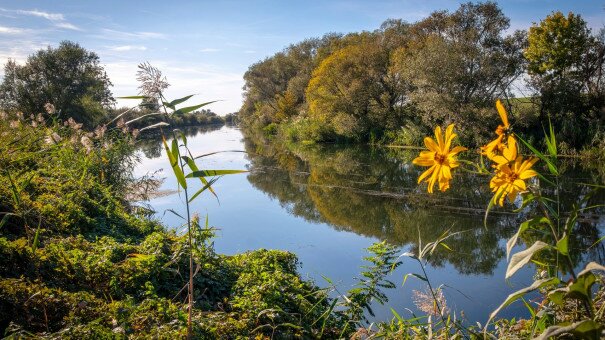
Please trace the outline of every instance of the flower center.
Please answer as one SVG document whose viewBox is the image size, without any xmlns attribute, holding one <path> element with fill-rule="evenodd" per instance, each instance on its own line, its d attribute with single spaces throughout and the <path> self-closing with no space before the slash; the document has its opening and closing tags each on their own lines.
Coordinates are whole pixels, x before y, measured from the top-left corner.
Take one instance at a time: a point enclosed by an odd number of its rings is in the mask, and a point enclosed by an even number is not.
<svg viewBox="0 0 605 340">
<path fill-rule="evenodd" d="M 513 183 L 517 178 L 518 180 L 519 175 L 516 173 L 512 173 L 507 176 L 507 180 L 511 183 Z"/>
<path fill-rule="evenodd" d="M 445 162 L 446 158 L 446 156 L 438 153 L 435 153 L 434 159 L 435 161 L 436 162 L 441 165 Z"/>
</svg>

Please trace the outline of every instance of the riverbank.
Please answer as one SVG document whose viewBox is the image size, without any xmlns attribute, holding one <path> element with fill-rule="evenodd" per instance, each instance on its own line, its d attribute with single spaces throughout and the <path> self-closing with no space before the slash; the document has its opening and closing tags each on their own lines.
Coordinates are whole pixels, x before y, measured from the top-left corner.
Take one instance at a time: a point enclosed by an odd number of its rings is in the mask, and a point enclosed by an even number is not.
<svg viewBox="0 0 605 340">
<path fill-rule="evenodd" d="M 12 116 L 0 123 L 2 179 L 0 190 L 0 211 L 4 212 L 0 229 L 0 325 L 9 335 L 18 336 L 77 338 L 108 337 L 120 338 L 181 337 L 186 333 L 187 315 L 184 288 L 186 284 L 189 248 L 178 227 L 171 230 L 125 199 L 128 188 L 140 181 L 131 173 L 137 139 L 131 134 L 111 127 L 102 135 L 82 131 L 75 125 L 64 126 Z M 297 257 L 292 253 L 275 250 L 254 250 L 242 254 L 222 255 L 214 251 L 212 235 L 215 231 L 196 218 L 194 255 L 196 264 L 195 288 L 194 333 L 197 338 L 243 337 L 330 338 L 347 337 L 369 325 L 362 319 L 367 307 L 382 296 L 377 284 L 386 284 L 386 275 L 397 262 L 394 258 L 401 250 L 386 244 L 371 245 L 367 265 L 360 277 L 374 276 L 370 281 L 357 280 L 350 290 L 336 294 L 330 287 L 321 290 L 311 280 L 301 278 Z M 313 180 L 329 177 L 332 170 L 350 167 L 356 158 L 348 151 L 327 158 L 340 161 L 333 164 L 320 163 L 326 157 L 308 150 L 291 149 L 303 158 L 298 163 L 312 165 Z M 342 225 L 362 226 L 352 220 L 346 220 L 334 203 L 359 201 L 363 196 L 328 196 L 328 186 L 320 185 L 311 195 L 311 200 L 328 203 L 322 210 L 324 218 L 334 217 Z M 413 321 L 410 327 L 400 328 L 386 319 L 377 328 L 360 330 L 369 334 L 426 334 L 426 317 Z M 498 332 L 526 332 L 525 328 L 512 321 L 500 320 Z M 273 154 L 269 145 L 249 144 L 249 154 Z M 460 329 L 442 328 L 442 332 L 470 334 L 478 330 L 459 323 Z M 386 168 L 371 176 L 401 172 L 397 164 L 385 164 Z M 380 208 L 391 206 L 380 199 L 380 204 L 366 204 L 366 209 L 382 214 Z M 276 155 L 284 166 L 296 172 L 291 157 Z M 260 186 L 267 181 L 254 174 L 253 182 Z M 268 165 L 261 157 L 252 161 Z M 391 183 L 385 178 L 375 184 Z M 410 174 L 413 183 L 417 174 Z M 393 206 L 388 211 L 400 211 Z M 196 145 L 192 137 L 190 147 Z M 271 175 L 270 180 L 281 178 Z"/>
<path fill-rule="evenodd" d="M 188 251 L 184 237 L 147 216 L 143 210 L 125 200 L 127 189 L 137 181 L 131 175 L 135 137 L 117 130 L 89 137 L 87 133 L 72 127 L 54 126 L 50 123 L 11 116 L 0 123 L 2 179 L 0 187 L 0 210 L 2 214 L 0 233 L 0 327 L 4 335 L 45 338 L 110 338 L 183 337 L 186 331 L 187 313 L 183 288 L 187 282 Z M 313 334 L 312 324 L 328 306 L 325 294 L 311 283 L 302 280 L 297 272 L 297 259 L 293 254 L 275 250 L 259 250 L 233 256 L 216 255 L 210 243 L 214 230 L 201 227 L 197 235 L 196 262 L 202 264 L 195 279 L 196 308 L 194 315 L 194 333 L 197 338 L 246 337 L 252 334 L 282 334 L 281 330 L 271 331 L 262 325 L 295 324 L 300 328 L 283 330 L 283 334 Z"/>
</svg>

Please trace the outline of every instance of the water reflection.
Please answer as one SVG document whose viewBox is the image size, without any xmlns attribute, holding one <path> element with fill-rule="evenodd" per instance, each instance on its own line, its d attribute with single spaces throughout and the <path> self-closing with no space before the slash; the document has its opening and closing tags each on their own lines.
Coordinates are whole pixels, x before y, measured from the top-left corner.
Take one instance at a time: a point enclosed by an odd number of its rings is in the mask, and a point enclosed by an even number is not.
<svg viewBox="0 0 605 340">
<path fill-rule="evenodd" d="M 455 234 L 446 241 L 452 250 L 439 249 L 429 262 L 433 267 L 441 267 L 449 263 L 461 274 L 491 274 L 505 255 L 505 242 L 515 231 L 520 222 L 528 218 L 529 209 L 518 214 L 500 209 L 491 213 L 486 229 L 483 220 L 486 205 L 491 196 L 486 184 L 490 178 L 459 172 L 449 192 L 429 195 L 415 183 L 422 169 L 410 165 L 416 151 L 358 146 L 310 146 L 292 145 L 286 146 L 249 135 L 244 141 L 250 164 L 249 180 L 251 184 L 279 201 L 281 206 L 292 214 L 313 222 L 326 223 L 338 230 L 344 230 L 410 247 L 413 252 L 417 251 L 420 240 L 424 243 L 437 239 L 446 229 Z M 600 178 L 570 165 L 566 176 L 560 179 L 564 188 L 561 212 L 569 211 L 576 199 L 589 193 L 591 189 L 577 183 L 597 180 Z M 583 216 L 570 245 L 579 250 L 586 250 L 599 239 L 603 225 L 603 207 Z M 578 265 L 589 260 L 603 261 L 603 245 L 577 254 L 574 260 Z M 604 204 L 603 195 L 596 195 L 587 204 Z M 542 236 L 536 233 L 522 240 L 530 244 Z"/>
<path fill-rule="evenodd" d="M 355 146 L 314 146 L 286 145 L 257 138 L 251 134 L 244 138 L 239 130 L 230 127 L 212 128 L 187 129 L 188 145 L 195 155 L 221 150 L 244 150 L 248 153 L 222 153 L 203 158 L 202 165 L 208 168 L 225 169 L 249 169 L 251 173 L 223 178 L 214 185 L 222 204 L 209 196 L 195 201 L 193 208 L 195 212 L 209 215 L 211 224 L 220 230 L 214 244 L 218 253 L 233 254 L 258 248 L 281 249 L 294 252 L 302 262 L 301 276 L 313 279 L 321 286 L 325 286 L 324 276 L 336 282 L 343 291 L 350 289 L 366 254 L 364 249 L 381 238 L 403 246 L 404 251 L 416 251 L 420 237 L 426 244 L 448 229 L 458 233 L 447 241 L 453 251 L 438 249 L 426 271 L 436 285 L 451 287 L 445 291 L 449 306 L 458 311 L 464 311 L 469 322 L 485 322 L 489 314 L 511 293 L 530 284 L 533 273 L 532 268 L 521 269 L 508 283 L 503 280 L 506 264 L 504 245 L 519 223 L 529 217 L 528 211 L 519 215 L 499 209 L 490 215 L 487 230 L 483 225 L 483 215 L 490 196 L 486 186 L 488 179 L 458 173 L 449 192 L 429 195 L 415 183 L 420 170 L 409 163 L 417 152 Z M 142 161 L 134 172 L 138 176 L 164 169 L 160 176 L 167 177 L 159 190 L 173 193 L 177 185 L 161 147 L 160 135 L 146 137 L 141 144 Z M 392 317 L 391 308 L 406 316 L 406 309 L 415 310 L 411 295 L 412 289 L 425 290 L 424 282 L 408 280 L 404 288 L 385 292 L 390 300 L 386 306 L 375 306 L 376 320 L 387 320 Z M 573 248 L 585 250 L 603 235 L 605 213 L 602 209 L 583 215 L 570 244 Z M 568 211 L 571 203 L 591 190 L 576 183 L 601 180 L 597 172 L 586 172 L 577 165 L 569 163 L 566 176 L 560 179 L 564 185 L 562 211 Z M 155 216 L 169 227 L 178 228 L 183 222 L 173 214 L 164 212 L 171 209 L 183 214 L 184 198 L 176 194 L 152 198 L 148 203 L 159 213 Z M 577 252 L 574 261 L 578 264 L 593 260 L 603 263 L 603 246 L 596 246 L 587 251 Z M 418 271 L 417 264 L 405 260 L 390 279 L 399 284 L 406 273 Z M 503 317 L 519 317 L 528 311 L 520 302 L 509 306 L 503 313 Z M 605 203 L 603 195 L 592 197 L 590 204 Z M 542 235 L 534 234 L 525 237 L 522 242 L 531 243 Z"/>
<path fill-rule="evenodd" d="M 163 145 L 162 144 L 161 134 L 157 131 L 153 131 L 142 135 L 139 139 L 138 144 L 138 149 L 146 158 L 151 159 L 158 158 L 162 156 Z M 186 127 L 179 130 L 187 137 L 192 137 L 214 131 L 220 130 L 224 125 L 208 125 L 196 127 Z"/>
</svg>

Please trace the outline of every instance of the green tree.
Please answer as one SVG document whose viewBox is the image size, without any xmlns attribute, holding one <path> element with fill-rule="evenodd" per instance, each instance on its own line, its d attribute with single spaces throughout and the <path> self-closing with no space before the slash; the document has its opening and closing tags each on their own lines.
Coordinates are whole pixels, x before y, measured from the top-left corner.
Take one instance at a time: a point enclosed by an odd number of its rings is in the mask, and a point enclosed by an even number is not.
<svg viewBox="0 0 605 340">
<path fill-rule="evenodd" d="M 103 116 L 105 111 L 114 101 L 110 89 L 111 83 L 106 73 L 99 62 L 99 57 L 93 52 L 88 51 L 76 43 L 64 41 L 56 48 L 49 47 L 28 57 L 27 62 L 23 65 L 19 65 L 11 59 L 5 66 L 4 80 L 0 86 L 0 102 L 3 109 L 20 111 L 30 114 L 45 112 L 44 107 L 46 103 L 52 103 L 63 118 L 71 117 L 89 127 L 93 126 Z"/>
<path fill-rule="evenodd" d="M 259 125 L 264 126 L 273 122 L 279 122 L 284 119 L 304 111 L 306 107 L 305 91 L 313 70 L 323 58 L 328 56 L 341 38 L 339 34 L 327 34 L 321 39 L 307 39 L 299 43 L 292 45 L 270 57 L 251 65 L 244 75 L 244 102 L 240 111 L 241 120 L 247 125 Z M 283 104 L 288 104 L 288 112 L 284 115 Z"/>
<path fill-rule="evenodd" d="M 603 40 L 593 35 L 580 15 L 570 13 L 566 16 L 560 12 L 555 12 L 530 28 L 528 34 L 528 45 L 524 52 L 528 62 L 528 72 L 531 77 L 531 85 L 539 95 L 541 104 L 540 115 L 542 122 L 549 113 L 556 129 L 563 135 L 561 139 L 575 147 L 585 143 L 584 139 L 593 134 L 585 132 L 598 125 L 594 122 L 604 118 L 600 109 L 604 103 L 603 69 L 605 61 L 605 50 Z"/>
<path fill-rule="evenodd" d="M 404 100 L 405 93 L 403 84 L 398 77 L 394 77 L 388 72 L 390 51 L 382 42 L 379 34 L 363 33 L 356 37 L 357 42 L 335 52 L 321 62 L 318 68 L 314 71 L 306 92 L 310 117 L 332 126 L 337 134 L 348 138 L 364 140 L 372 134 L 382 134 L 385 130 L 398 128 L 402 123 L 407 107 Z"/>
<path fill-rule="evenodd" d="M 463 4 L 454 12 L 438 11 L 409 28 L 411 36 L 408 42 L 394 53 L 392 59 L 392 72 L 408 80 L 413 87 L 409 97 L 421 113 L 419 119 L 425 126 L 448 123 L 457 123 L 462 135 L 478 137 L 485 132 L 484 123 L 488 122 L 496 97 L 506 97 L 510 84 L 524 72 L 522 50 L 525 38 L 521 31 L 505 37 L 504 32 L 509 26 L 509 21 L 494 2 L 476 4 L 470 3 Z"/>
</svg>

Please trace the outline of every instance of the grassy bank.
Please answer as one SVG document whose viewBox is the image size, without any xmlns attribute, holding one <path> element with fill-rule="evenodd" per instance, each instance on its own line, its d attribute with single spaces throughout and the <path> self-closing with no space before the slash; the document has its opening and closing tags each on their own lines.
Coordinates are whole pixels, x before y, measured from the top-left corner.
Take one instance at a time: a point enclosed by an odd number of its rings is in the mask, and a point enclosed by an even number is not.
<svg viewBox="0 0 605 340">
<path fill-rule="evenodd" d="M 0 232 L 0 334 L 18 337 L 24 336 L 73 338 L 182 337 L 186 330 L 185 287 L 186 283 L 187 242 L 173 229 L 168 229 L 147 216 L 145 212 L 125 200 L 125 193 L 139 184 L 131 175 L 135 139 L 131 133 L 109 127 L 90 133 L 81 130 L 79 126 L 10 115 L 0 122 L 0 178 L 0 208 L 2 212 Z M 324 293 L 309 282 L 302 281 L 297 272 L 297 259 L 293 254 L 275 250 L 259 250 L 235 256 L 225 256 L 214 253 L 209 241 L 213 229 L 199 227 L 197 235 L 196 262 L 203 264 L 195 278 L 197 302 L 194 315 L 195 335 L 202 338 L 236 337 L 254 334 L 312 334 L 311 324 L 327 306 Z M 297 324 L 294 328 L 272 329 L 273 324 Z"/>
<path fill-rule="evenodd" d="M 485 332 L 440 306 L 439 288 L 435 297 L 426 296 L 419 308 L 425 314 L 403 317 L 395 313 L 393 319 L 370 324 L 371 305 L 388 302 L 383 290 L 395 288 L 399 283 L 390 281 L 390 272 L 401 264 L 400 249 L 382 242 L 368 248 L 367 266 L 363 267 L 355 285 L 345 289 L 331 285 L 322 289 L 299 275 L 296 255 L 283 251 L 262 249 L 233 256 L 217 254 L 212 247 L 213 229 L 198 216 L 193 217 L 193 242 L 190 248 L 181 226 L 164 226 L 150 217 L 150 212 L 129 202 L 125 197 L 133 191 L 141 194 L 141 188 L 150 186 L 147 179 L 134 178 L 131 171 L 136 159 L 132 156 L 137 140 L 132 129 L 109 125 L 85 132 L 74 120 L 65 122 L 15 114 L 4 114 L 0 123 L 0 312 L 0 333 L 11 338 L 183 338 L 187 332 L 187 292 L 189 253 L 193 254 L 196 264 L 194 282 L 196 298 L 192 318 L 192 336 L 203 339 L 268 338 L 301 338 L 306 339 L 361 338 L 454 337 L 493 338 L 498 337 L 523 338 L 543 332 L 552 319 L 572 323 L 587 316 L 579 304 L 549 305 L 546 314 L 538 314 L 540 307 L 531 310 L 537 313 L 528 320 L 498 320 Z M 423 265 L 447 236 L 419 248 L 418 261 Z M 602 322 L 605 305 L 601 289 L 593 300 L 594 319 Z M 594 277 L 602 288 L 601 277 Z"/>
</svg>

